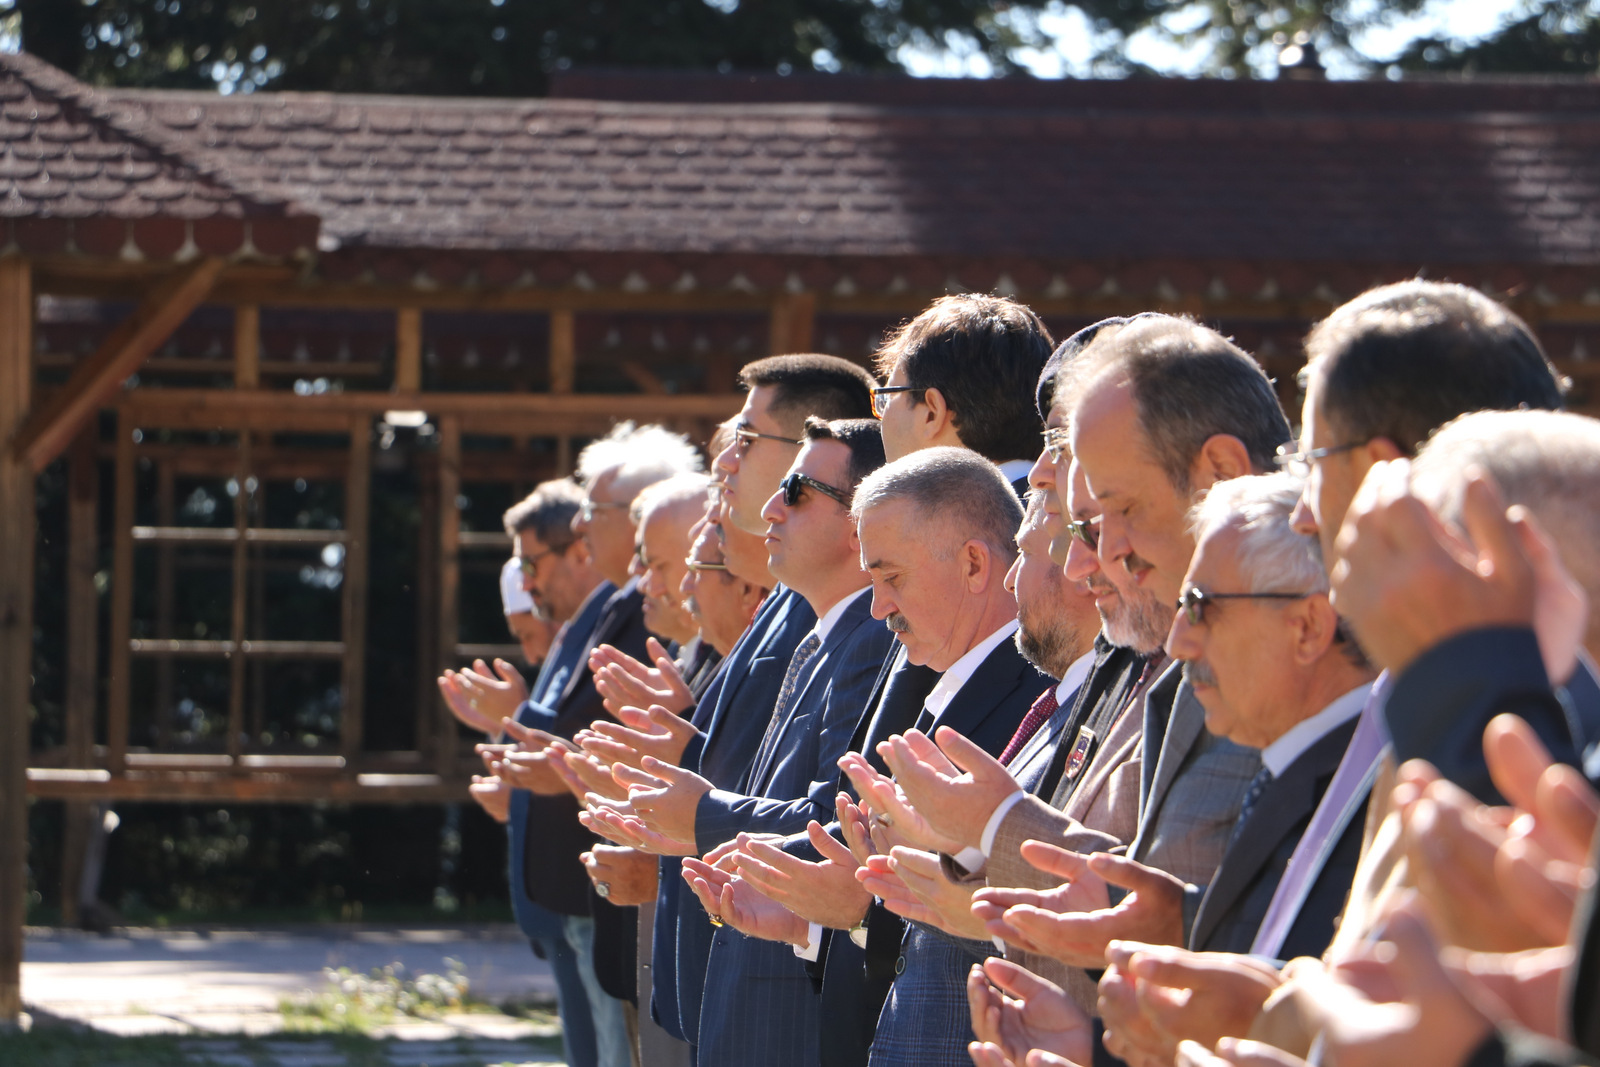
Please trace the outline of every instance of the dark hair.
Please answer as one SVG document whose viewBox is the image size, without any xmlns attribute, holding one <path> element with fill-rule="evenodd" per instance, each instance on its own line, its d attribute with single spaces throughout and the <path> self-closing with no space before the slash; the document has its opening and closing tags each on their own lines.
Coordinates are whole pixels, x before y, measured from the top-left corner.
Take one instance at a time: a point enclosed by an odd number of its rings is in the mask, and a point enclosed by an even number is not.
<svg viewBox="0 0 1600 1067">
<path fill-rule="evenodd" d="M 1186 318 L 1160 314 L 1140 315 L 1094 340 L 1085 355 L 1096 382 L 1114 374 L 1127 379 L 1137 417 L 1152 454 L 1178 492 L 1188 493 L 1190 469 L 1206 440 L 1217 434 L 1233 435 L 1243 443 L 1255 472 L 1272 470 L 1277 448 L 1290 439 L 1290 428 L 1268 377 L 1252 358 L 1215 331 Z"/>
<path fill-rule="evenodd" d="M 790 354 L 764 358 L 745 365 L 739 373 L 739 383 L 747 389 L 759 386 L 773 388 L 773 398 L 768 411 L 785 425 L 785 433 L 797 433 L 805 418 L 815 416 L 826 419 L 870 418 L 872 411 L 871 391 L 877 384 L 869 372 L 860 366 L 842 358 L 823 354 Z"/>
<path fill-rule="evenodd" d="M 563 551 L 577 539 L 571 528 L 571 522 L 583 505 L 584 491 L 570 479 L 559 479 L 540 483 L 528 497 L 514 505 L 503 514 L 504 529 L 511 536 L 524 532 L 532 532 L 545 547 L 558 552 Z"/>
<path fill-rule="evenodd" d="M 875 419 L 849 419 L 825 420 L 813 416 L 806 419 L 804 426 L 805 440 L 835 440 L 846 446 L 851 453 L 846 473 L 850 484 L 839 488 L 853 490 L 865 477 L 884 465 L 886 461 L 880 423 Z"/>
<path fill-rule="evenodd" d="M 1413 280 L 1372 289 L 1337 309 L 1312 329 L 1305 343 L 1309 362 L 1301 374 L 1303 383 L 1314 373 L 1320 384 L 1318 411 L 1346 438 L 1361 444 L 1381 436 L 1390 440 L 1406 455 L 1412 455 L 1435 429 L 1458 416 L 1480 410 L 1559 409 L 1563 406 L 1561 381 L 1532 332 L 1517 315 L 1481 293 L 1462 285 Z"/>
<path fill-rule="evenodd" d="M 879 373 L 887 378 L 896 368 L 903 366 L 913 402 L 921 403 L 926 389 L 938 389 L 950 409 L 956 432 L 965 446 L 994 462 L 1033 457 L 1039 450 L 1039 422 L 1030 406 L 1041 372 L 1049 358 L 1054 344 L 1046 327 L 1031 309 L 1008 298 L 969 293 L 942 297 L 888 338 L 875 356 Z"/>
<path fill-rule="evenodd" d="M 1038 378 L 1035 395 L 1036 410 L 1041 421 L 1046 420 L 1055 401 L 1058 386 L 1064 384 L 1066 380 L 1063 376 L 1072 362 L 1081 354 L 1102 330 L 1123 326 L 1134 319 L 1153 313 L 1143 312 L 1131 317 L 1111 317 L 1101 320 L 1079 330 L 1060 343 L 1051 354 Z"/>
</svg>

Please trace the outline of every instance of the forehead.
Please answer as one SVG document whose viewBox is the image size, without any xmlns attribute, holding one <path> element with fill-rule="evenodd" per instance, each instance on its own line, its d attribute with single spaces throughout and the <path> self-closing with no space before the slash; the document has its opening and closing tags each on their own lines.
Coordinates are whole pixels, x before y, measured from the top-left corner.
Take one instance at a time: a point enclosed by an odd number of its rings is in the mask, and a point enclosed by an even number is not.
<svg viewBox="0 0 1600 1067">
<path fill-rule="evenodd" d="M 618 468 L 612 468 L 599 473 L 586 488 L 586 496 L 591 500 L 602 502 L 610 502 L 610 490 L 619 473 Z"/>
<path fill-rule="evenodd" d="M 790 470 L 805 474 L 831 485 L 840 484 L 844 470 L 848 463 L 849 453 L 848 447 L 838 441 L 829 439 L 812 440 L 808 439 L 801 448 Z"/>
<path fill-rule="evenodd" d="M 1239 556 L 1243 535 L 1236 520 L 1230 520 L 1207 529 L 1197 546 L 1188 571 L 1188 584 L 1217 592 L 1235 592 L 1244 590 L 1232 588 L 1239 571 Z"/>
<path fill-rule="evenodd" d="M 688 557 L 698 562 L 722 562 L 722 551 L 716 528 L 707 525 L 694 540 L 690 547 Z"/>
<path fill-rule="evenodd" d="M 775 429 L 770 410 L 776 391 L 774 386 L 766 385 L 755 385 L 750 387 L 740 412 L 734 421 L 735 427 L 746 426 L 761 432 L 771 432 Z"/>
<path fill-rule="evenodd" d="M 891 554 L 904 555 L 907 547 L 927 548 L 924 524 L 917 522 L 913 502 L 902 498 L 889 501 L 864 511 L 859 524 L 858 538 L 861 543 L 863 555 L 873 561 L 883 561 Z"/>
<path fill-rule="evenodd" d="M 1100 514 L 1102 510 L 1098 503 L 1090 492 L 1084 470 L 1075 456 L 1069 470 L 1068 489 L 1066 499 L 1067 510 L 1077 519 L 1082 520 L 1092 518 Z"/>
</svg>

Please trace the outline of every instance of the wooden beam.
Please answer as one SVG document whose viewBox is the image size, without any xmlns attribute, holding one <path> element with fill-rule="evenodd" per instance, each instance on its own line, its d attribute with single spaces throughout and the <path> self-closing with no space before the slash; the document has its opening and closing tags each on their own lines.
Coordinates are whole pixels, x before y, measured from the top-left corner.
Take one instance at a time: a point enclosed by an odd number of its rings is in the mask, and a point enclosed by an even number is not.
<svg viewBox="0 0 1600 1067">
<path fill-rule="evenodd" d="M 458 502 L 461 489 L 461 422 L 458 416 L 450 415 L 439 419 L 438 520 L 438 621 L 435 675 L 457 666 L 453 651 L 459 640 L 459 556 L 461 514 Z M 436 766 L 440 774 L 447 773 L 457 756 L 457 729 L 455 720 L 435 686 L 435 697 L 427 702 L 436 712 Z M 418 737 L 427 736 L 419 721 Z"/>
<path fill-rule="evenodd" d="M 551 393 L 561 395 L 573 393 L 575 385 L 576 347 L 574 313 L 569 309 L 551 310 L 549 317 L 549 380 Z"/>
<path fill-rule="evenodd" d="M 134 435 L 137 425 L 123 409 L 118 414 L 116 426 L 116 453 L 114 465 L 114 494 L 112 582 L 107 708 L 107 764 L 114 775 L 124 771 L 128 744 L 131 691 L 130 641 L 132 631 L 134 534 L 136 480 Z"/>
<path fill-rule="evenodd" d="M 394 393 L 418 392 L 421 387 L 422 363 L 422 340 L 421 311 L 414 307 L 404 307 L 396 312 L 396 345 Z"/>
<path fill-rule="evenodd" d="M 88 767 L 92 758 L 98 681 L 101 676 L 98 664 L 99 605 L 94 580 L 98 559 L 98 428 L 91 424 L 75 439 L 70 455 L 68 484 L 67 633 L 66 647 L 65 740 L 70 767 Z M 63 816 L 60 908 L 64 927 L 79 925 L 79 897 L 86 851 L 90 837 L 90 821 L 100 815 L 97 808 L 87 801 L 69 801 Z"/>
<path fill-rule="evenodd" d="M 239 437 L 238 464 L 234 478 L 236 489 L 234 497 L 234 528 L 236 532 L 232 561 L 230 640 L 235 649 L 228 654 L 230 673 L 228 711 L 228 730 L 225 742 L 226 751 L 236 759 L 242 752 L 245 729 L 244 721 L 247 678 L 247 660 L 241 647 L 250 637 L 247 631 L 249 541 L 250 513 L 253 494 L 250 488 L 252 467 L 250 460 L 253 432 L 244 430 Z"/>
<path fill-rule="evenodd" d="M 359 753 L 363 742 L 365 659 L 367 622 L 371 468 L 370 463 L 372 421 L 370 415 L 355 415 L 350 421 L 350 448 L 345 483 L 344 531 L 346 535 L 342 590 L 342 636 L 344 651 L 342 663 L 340 739 L 341 752 L 348 761 Z"/>
<path fill-rule="evenodd" d="M 158 420 L 173 412 L 192 412 L 196 418 L 216 420 L 214 426 L 228 426 L 227 420 L 248 413 L 261 413 L 287 427 L 302 414 L 332 415 L 341 419 L 340 433 L 348 426 L 348 416 L 358 413 L 380 414 L 394 409 L 421 410 L 437 416 L 453 414 L 472 419 L 472 432 L 479 432 L 478 418 L 503 416 L 515 419 L 539 420 L 549 417 L 581 417 L 649 419 L 684 417 L 724 418 L 738 410 L 738 395 L 703 395 L 575 394 L 563 397 L 544 393 L 390 393 L 360 390 L 299 397 L 286 391 L 243 392 L 227 389 L 153 389 L 128 392 L 120 404 L 134 419 L 130 426 L 167 425 Z"/>
<path fill-rule="evenodd" d="M 25 460 L 36 473 L 61 453 L 99 408 L 107 404 L 122 384 L 156 348 L 163 344 L 209 293 L 224 264 L 219 258 L 204 258 L 164 279 L 74 372 L 68 382 L 44 404 L 10 440 L 13 454 Z"/>
<path fill-rule="evenodd" d="M 50 768 L 30 768 L 25 785 L 29 796 L 45 799 L 189 803 L 206 802 L 251 803 L 465 803 L 468 799 L 468 774 L 456 773 L 446 778 L 430 773 L 367 774 L 351 777 L 334 774 L 309 774 L 258 772 L 237 775 L 232 768 L 219 771 L 134 771 L 123 777 L 113 777 L 103 771 L 73 771 Z"/>
<path fill-rule="evenodd" d="M 27 887 L 27 760 L 29 748 L 35 512 L 34 472 L 17 454 L 0 454 L 0 598 L 0 1028 L 18 1024 L 22 1010 L 20 980 Z M 30 263 L 23 258 L 0 258 L 0 439 L 9 439 L 26 420 L 30 404 L 34 308 Z"/>
<path fill-rule="evenodd" d="M 236 389 L 255 389 L 260 387 L 260 320 L 259 307 L 255 305 L 240 305 L 235 308 L 234 339 L 234 383 Z"/>
</svg>

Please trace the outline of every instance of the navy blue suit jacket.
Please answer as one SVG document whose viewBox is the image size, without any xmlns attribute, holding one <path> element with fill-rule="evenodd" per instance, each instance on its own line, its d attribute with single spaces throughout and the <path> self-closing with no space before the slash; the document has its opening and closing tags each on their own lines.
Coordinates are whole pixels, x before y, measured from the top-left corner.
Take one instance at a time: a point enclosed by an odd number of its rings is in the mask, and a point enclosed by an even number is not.
<svg viewBox="0 0 1600 1067">
<path fill-rule="evenodd" d="M 860 595 L 849 605 L 813 659 L 784 720 L 774 724 L 774 739 L 754 766 L 741 794 L 717 789 L 702 799 L 697 816 L 697 845 L 707 851 L 742 831 L 788 833 L 803 829 L 810 819 L 829 820 L 837 778 L 837 762 L 855 731 L 894 636 L 870 614 L 870 595 Z M 747 938 L 727 926 L 716 929 L 705 973 L 704 1005 L 699 1026 L 698 1061 L 701 1067 L 814 1067 L 819 1061 L 819 999 L 804 964 L 786 944 Z"/>
<path fill-rule="evenodd" d="M 804 598 L 780 585 L 768 595 L 744 634 L 724 660 L 719 671 L 689 716 L 699 731 L 686 750 L 680 765 L 709 779 L 715 786 L 733 788 L 741 782 L 765 731 L 792 653 L 817 620 Z M 680 862 L 675 856 L 661 859 L 653 955 L 654 1017 L 665 1029 L 692 1044 L 697 1044 L 701 1001 L 713 930 L 699 904 L 680 878 Z"/>
</svg>

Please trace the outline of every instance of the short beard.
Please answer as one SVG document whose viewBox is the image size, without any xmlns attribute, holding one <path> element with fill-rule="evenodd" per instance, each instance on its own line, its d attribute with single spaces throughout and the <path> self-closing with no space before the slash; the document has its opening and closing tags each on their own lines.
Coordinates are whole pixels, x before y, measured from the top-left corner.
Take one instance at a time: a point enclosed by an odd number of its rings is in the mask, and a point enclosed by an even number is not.
<svg viewBox="0 0 1600 1067">
<path fill-rule="evenodd" d="M 1063 677 L 1075 658 L 1074 653 L 1080 646 L 1082 636 L 1074 626 L 1062 619 L 1037 618 L 1019 603 L 1019 627 L 1015 635 L 1016 647 L 1025 660 L 1045 674 L 1058 679 Z"/>
<path fill-rule="evenodd" d="M 1158 653 L 1163 648 L 1172 623 L 1174 609 L 1163 604 L 1155 597 L 1143 591 L 1132 592 L 1120 589 L 1116 607 L 1109 613 L 1102 609 L 1101 614 L 1107 640 L 1114 645 L 1131 649 L 1143 655 Z"/>
</svg>

